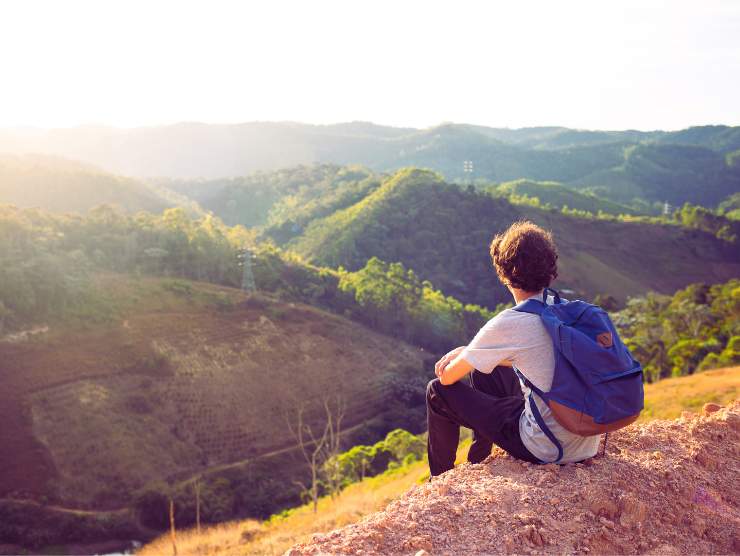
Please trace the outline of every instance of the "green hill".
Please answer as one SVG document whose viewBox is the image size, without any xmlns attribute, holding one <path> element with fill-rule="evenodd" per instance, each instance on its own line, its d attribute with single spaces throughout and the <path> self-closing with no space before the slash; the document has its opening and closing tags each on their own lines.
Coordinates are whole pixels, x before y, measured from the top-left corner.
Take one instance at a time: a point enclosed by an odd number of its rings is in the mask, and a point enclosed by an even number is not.
<svg viewBox="0 0 740 556">
<path fill-rule="evenodd" d="M 268 228 L 267 235 L 281 243 L 293 236 L 312 219 L 323 217 L 337 210 L 355 203 L 379 185 L 380 177 L 360 166 L 343 167 L 335 165 L 324 164 L 309 166 L 298 166 L 270 172 L 260 172 L 247 176 L 218 180 L 201 180 L 193 182 L 179 180 L 161 181 L 167 187 L 195 200 L 205 209 L 214 212 L 228 225 L 264 226 Z"/>
<path fill-rule="evenodd" d="M 362 267 L 369 258 L 375 256 L 387 261 L 399 261 L 447 293 L 463 301 L 491 307 L 509 300 L 509 295 L 496 281 L 488 255 L 488 245 L 494 233 L 504 229 L 517 219 L 527 218 L 553 231 L 559 246 L 561 275 L 555 286 L 576 291 L 576 295 L 588 298 L 607 293 L 622 301 L 650 290 L 670 293 L 693 282 L 719 282 L 736 276 L 740 268 L 740 256 L 735 246 L 708 233 L 677 226 L 578 218 L 532 207 L 512 205 L 508 201 L 445 183 L 440 176 L 429 171 L 406 169 L 396 173 L 359 203 L 310 224 L 301 236 L 287 245 L 317 264 L 356 270 Z"/>
<path fill-rule="evenodd" d="M 564 207 L 590 212 L 596 214 L 600 212 L 617 215 L 622 214 L 636 214 L 635 209 L 597 196 L 586 192 L 578 191 L 557 182 L 538 182 L 530 180 L 521 179 L 510 182 L 506 182 L 492 188 L 492 192 L 496 195 L 533 200 L 537 199 L 540 204 L 560 209 Z"/>
<path fill-rule="evenodd" d="M 113 175 L 86 164 L 49 156 L 35 155 L 16 156 L 0 155 L 0 203 L 15 205 L 21 207 L 38 207 L 57 212 L 71 212 L 84 213 L 93 207 L 104 204 L 114 205 L 129 213 L 141 211 L 160 212 L 165 208 L 174 205 L 144 183 L 135 179 Z"/>
</svg>

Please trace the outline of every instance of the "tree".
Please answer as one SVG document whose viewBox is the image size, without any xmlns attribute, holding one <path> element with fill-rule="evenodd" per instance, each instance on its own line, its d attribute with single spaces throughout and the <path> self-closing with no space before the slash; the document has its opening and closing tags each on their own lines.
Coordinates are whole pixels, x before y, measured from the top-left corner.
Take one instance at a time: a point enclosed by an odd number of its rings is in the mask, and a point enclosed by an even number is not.
<svg viewBox="0 0 740 556">
<path fill-rule="evenodd" d="M 322 403 L 325 414 L 325 419 L 323 427 L 319 427 L 322 431 L 320 435 L 313 432 L 316 427 L 306 423 L 306 414 L 307 404 L 303 401 L 296 405 L 294 419 L 286 414 L 286 423 L 291 434 L 297 442 L 301 453 L 310 471 L 310 483 L 307 485 L 300 481 L 295 481 L 311 499 L 314 513 L 317 512 L 321 473 L 327 460 L 338 455 L 341 425 L 345 410 L 345 406 L 342 397 L 337 395 L 333 408 L 330 397 L 325 398 Z"/>
<path fill-rule="evenodd" d="M 396 429 L 388 433 L 384 441 L 385 448 L 392 453 L 394 457 L 399 463 L 404 461 L 407 456 L 411 455 L 418 460 L 422 458 L 427 445 L 423 440 L 407 431 L 402 429 Z"/>
<path fill-rule="evenodd" d="M 340 452 L 341 438 L 341 428 L 342 422 L 346 409 L 344 401 L 341 395 L 336 395 L 334 402 L 334 408 L 332 408 L 329 398 L 324 400 L 324 407 L 327 421 L 328 433 L 325 454 L 324 475 L 325 480 L 332 499 L 338 494 L 342 487 L 342 476 L 340 467 L 337 463 Z"/>
</svg>

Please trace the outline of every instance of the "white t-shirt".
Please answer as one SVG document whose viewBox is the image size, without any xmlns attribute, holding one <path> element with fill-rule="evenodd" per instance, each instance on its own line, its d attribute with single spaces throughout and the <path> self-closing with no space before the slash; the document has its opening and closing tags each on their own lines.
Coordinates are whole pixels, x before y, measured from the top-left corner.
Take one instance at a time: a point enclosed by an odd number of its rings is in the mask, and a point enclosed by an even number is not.
<svg viewBox="0 0 740 556">
<path fill-rule="evenodd" d="M 507 308 L 485 324 L 460 355 L 480 372 L 491 373 L 501 361 L 508 360 L 533 384 L 545 393 L 550 390 L 554 374 L 555 358 L 552 341 L 538 315 L 523 313 Z M 585 437 L 574 434 L 561 426 L 554 417 L 550 409 L 538 395 L 533 394 L 534 399 L 545 423 L 563 447 L 563 457 L 559 463 L 577 462 L 594 456 L 598 450 L 600 435 Z M 520 418 L 519 431 L 523 444 L 536 457 L 545 462 L 551 462 L 557 460 L 558 450 L 539 427 L 530 409 L 530 389 L 522 384 L 525 403 L 525 408 Z M 554 300 L 552 296 L 548 296 L 547 304 L 552 304 Z M 541 297 L 541 293 L 531 297 Z"/>
</svg>

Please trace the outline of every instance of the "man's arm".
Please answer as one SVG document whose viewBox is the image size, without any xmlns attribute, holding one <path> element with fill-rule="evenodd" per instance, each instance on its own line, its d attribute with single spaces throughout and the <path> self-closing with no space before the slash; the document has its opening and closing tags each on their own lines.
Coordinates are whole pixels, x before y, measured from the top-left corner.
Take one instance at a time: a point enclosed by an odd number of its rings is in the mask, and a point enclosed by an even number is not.
<svg viewBox="0 0 740 556">
<path fill-rule="evenodd" d="M 448 385 L 453 384 L 463 378 L 475 369 L 471 364 L 458 355 L 449 363 L 435 372 L 443 385 Z M 498 365 L 505 366 L 512 366 L 511 361 L 505 360 L 499 363 Z"/>
<path fill-rule="evenodd" d="M 442 370 L 439 376 L 440 382 L 444 385 L 451 385 L 458 381 L 474 370 L 474 367 L 459 355 Z"/>
</svg>

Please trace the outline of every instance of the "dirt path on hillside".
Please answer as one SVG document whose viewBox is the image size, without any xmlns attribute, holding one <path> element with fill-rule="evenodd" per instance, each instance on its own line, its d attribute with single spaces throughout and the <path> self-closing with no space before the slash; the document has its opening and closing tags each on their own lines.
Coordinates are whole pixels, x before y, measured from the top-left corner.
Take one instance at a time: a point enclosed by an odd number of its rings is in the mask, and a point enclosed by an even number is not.
<svg viewBox="0 0 740 556">
<path fill-rule="evenodd" d="M 463 464 L 423 485 L 414 488 L 380 512 L 368 516 L 360 522 L 326 534 L 315 534 L 311 542 L 298 544 L 286 553 L 291 556 L 310 554 L 480 554 L 503 553 L 545 554 L 721 554 L 740 553 L 740 401 L 725 409 L 708 403 L 703 416 L 686 413 L 676 421 L 655 421 L 631 427 L 610 435 L 606 457 L 598 457 L 580 464 L 538 466 L 520 462 L 500 452 L 478 465 Z"/>
</svg>

